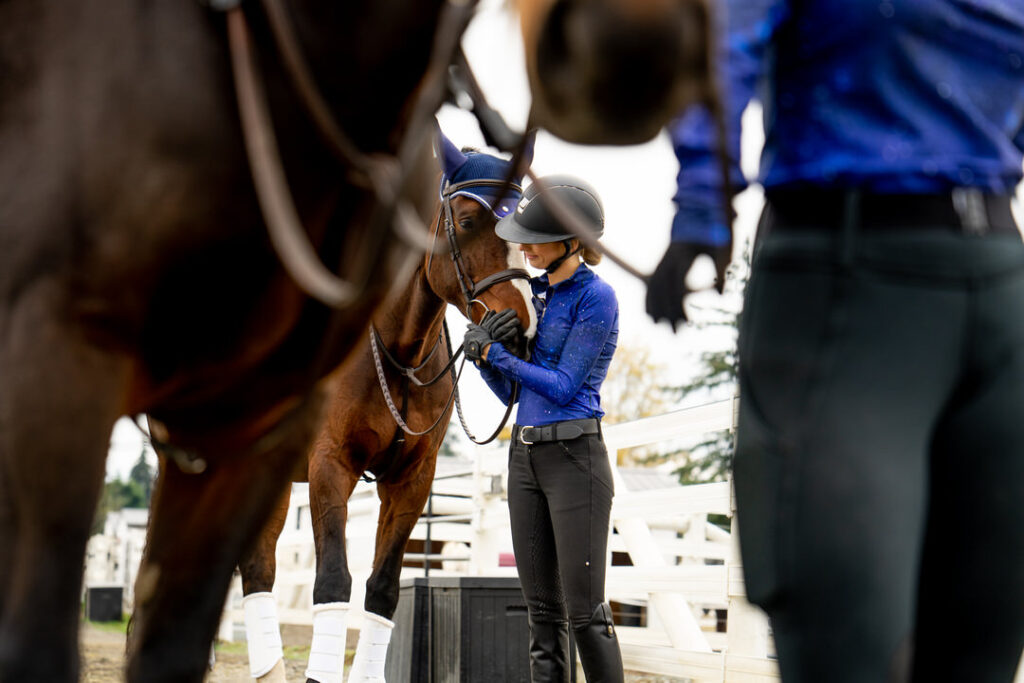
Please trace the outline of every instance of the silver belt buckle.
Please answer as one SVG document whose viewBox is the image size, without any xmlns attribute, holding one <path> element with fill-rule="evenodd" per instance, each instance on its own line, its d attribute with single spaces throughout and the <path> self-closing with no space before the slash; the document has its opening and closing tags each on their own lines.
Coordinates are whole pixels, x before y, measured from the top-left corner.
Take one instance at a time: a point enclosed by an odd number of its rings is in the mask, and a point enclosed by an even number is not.
<svg viewBox="0 0 1024 683">
<path fill-rule="evenodd" d="M 520 427 L 519 435 L 519 439 L 521 443 L 528 446 L 536 443 L 532 441 L 527 441 L 524 436 L 525 430 L 534 427 Z"/>
</svg>

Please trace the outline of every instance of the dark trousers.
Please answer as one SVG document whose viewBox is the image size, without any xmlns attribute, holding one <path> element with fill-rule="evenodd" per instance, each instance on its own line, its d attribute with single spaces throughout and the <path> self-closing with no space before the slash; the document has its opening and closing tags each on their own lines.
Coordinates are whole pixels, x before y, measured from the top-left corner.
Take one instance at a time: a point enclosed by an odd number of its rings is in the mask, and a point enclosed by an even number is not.
<svg viewBox="0 0 1024 683">
<path fill-rule="evenodd" d="M 542 623 L 569 621 L 573 630 L 586 626 L 598 605 L 604 601 L 606 555 L 613 490 L 613 480 L 605 446 L 599 435 L 587 435 L 568 441 L 540 443 L 528 446 L 513 438 L 509 456 L 508 497 L 513 545 L 519 577 L 531 620 Z"/>
<path fill-rule="evenodd" d="M 971 236 L 944 230 L 866 231 L 848 225 L 844 231 L 775 230 L 758 245 L 746 297 L 739 340 L 741 401 L 734 472 L 742 555 L 749 598 L 768 612 L 772 625 L 784 682 L 878 682 L 898 680 L 937 682 L 1010 683 L 1024 645 L 1024 245 L 1013 235 Z"/>
</svg>

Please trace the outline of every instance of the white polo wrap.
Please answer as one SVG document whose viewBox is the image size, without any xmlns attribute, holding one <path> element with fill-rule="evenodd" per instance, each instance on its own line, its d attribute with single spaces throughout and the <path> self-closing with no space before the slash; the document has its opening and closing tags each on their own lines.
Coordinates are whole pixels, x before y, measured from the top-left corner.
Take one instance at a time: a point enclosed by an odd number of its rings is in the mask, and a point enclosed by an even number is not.
<svg viewBox="0 0 1024 683">
<path fill-rule="evenodd" d="M 322 683 L 342 683 L 347 631 L 347 619 L 349 611 L 349 602 L 333 602 L 313 605 L 313 633 L 308 665 L 305 675 L 308 679 Z"/>
<path fill-rule="evenodd" d="M 248 595 L 242 598 L 250 671 L 252 678 L 258 678 L 269 672 L 279 660 L 283 660 L 283 651 L 277 612 L 276 600 L 271 592 L 261 592 Z"/>
<path fill-rule="evenodd" d="M 349 678 L 349 683 L 385 683 L 384 672 L 387 650 L 394 627 L 394 622 L 373 613 L 364 613 L 359 639 Z"/>
</svg>

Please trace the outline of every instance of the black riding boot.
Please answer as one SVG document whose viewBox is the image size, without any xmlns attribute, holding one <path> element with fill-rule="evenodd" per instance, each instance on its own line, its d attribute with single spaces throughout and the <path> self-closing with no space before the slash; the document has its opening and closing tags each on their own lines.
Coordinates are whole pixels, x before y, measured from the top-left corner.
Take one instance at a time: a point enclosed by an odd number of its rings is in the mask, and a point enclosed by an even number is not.
<svg viewBox="0 0 1024 683">
<path fill-rule="evenodd" d="M 610 607 L 607 603 L 601 603 L 595 610 L 588 624 L 581 628 L 574 629 L 574 635 L 587 683 L 623 683 L 624 677 L 621 654 L 616 634 L 614 629 Z"/>
<path fill-rule="evenodd" d="M 530 666 L 532 683 L 568 683 L 569 677 L 568 655 L 569 651 L 568 632 L 568 625 L 567 621 L 553 622 L 534 622 L 531 618 L 529 622 L 530 634 Z"/>
</svg>

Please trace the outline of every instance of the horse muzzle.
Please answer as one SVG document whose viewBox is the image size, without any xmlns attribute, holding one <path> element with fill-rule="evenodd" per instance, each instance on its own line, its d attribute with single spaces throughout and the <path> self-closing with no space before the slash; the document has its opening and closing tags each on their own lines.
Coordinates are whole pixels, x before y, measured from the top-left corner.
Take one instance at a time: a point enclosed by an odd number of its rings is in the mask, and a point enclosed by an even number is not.
<svg viewBox="0 0 1024 683">
<path fill-rule="evenodd" d="M 523 24 L 528 73 L 533 97 L 532 121 L 567 141 L 583 144 L 637 144 L 651 139 L 689 104 L 706 100 L 711 92 L 709 66 L 709 10 L 704 0 L 552 0 L 545 18 Z"/>
</svg>

